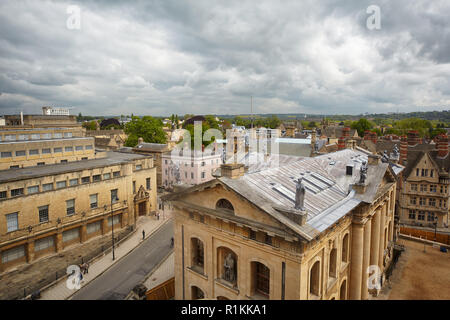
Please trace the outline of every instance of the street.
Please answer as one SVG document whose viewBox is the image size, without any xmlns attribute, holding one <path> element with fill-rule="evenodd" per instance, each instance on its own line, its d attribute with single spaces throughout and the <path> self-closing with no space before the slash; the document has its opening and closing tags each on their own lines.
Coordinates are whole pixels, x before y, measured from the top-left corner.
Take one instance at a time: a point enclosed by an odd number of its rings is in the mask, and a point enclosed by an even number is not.
<svg viewBox="0 0 450 320">
<path fill-rule="evenodd" d="M 172 220 L 163 225 L 162 227 L 130 253 L 119 261 L 103 274 L 79 290 L 71 299 L 76 300 L 120 300 L 125 298 L 136 285 L 140 283 L 171 250 L 170 244 L 170 240 L 173 235 L 173 222 Z"/>
</svg>

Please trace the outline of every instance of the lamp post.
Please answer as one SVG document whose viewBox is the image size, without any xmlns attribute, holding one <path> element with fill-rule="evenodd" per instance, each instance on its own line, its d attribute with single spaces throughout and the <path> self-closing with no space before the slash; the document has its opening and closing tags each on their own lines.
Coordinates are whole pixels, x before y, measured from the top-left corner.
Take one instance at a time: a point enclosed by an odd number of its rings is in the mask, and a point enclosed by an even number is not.
<svg viewBox="0 0 450 320">
<path fill-rule="evenodd" d="M 114 242 L 114 229 L 113 212 L 113 200 L 118 201 L 119 201 L 119 199 L 116 195 L 114 200 L 113 195 L 111 195 L 111 218 L 112 236 L 112 259 L 115 260 Z"/>
</svg>

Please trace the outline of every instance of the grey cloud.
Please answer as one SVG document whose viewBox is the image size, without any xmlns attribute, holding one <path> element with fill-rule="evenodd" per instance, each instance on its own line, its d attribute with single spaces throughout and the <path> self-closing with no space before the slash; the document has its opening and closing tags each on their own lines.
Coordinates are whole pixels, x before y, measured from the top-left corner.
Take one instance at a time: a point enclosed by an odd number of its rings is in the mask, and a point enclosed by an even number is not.
<svg viewBox="0 0 450 320">
<path fill-rule="evenodd" d="M 450 104 L 449 81 L 450 25 L 445 15 L 450 5 L 444 1 L 416 1 L 413 5 L 408 1 L 283 1 L 282 5 L 275 1 L 181 1 L 177 0 L 145 1 L 41 1 L 3 1 L 0 5 L 0 90 L 0 113 L 36 105 L 34 113 L 44 104 L 75 107 L 77 112 L 92 114 L 128 113 L 162 115 L 174 113 L 249 113 L 250 95 L 254 96 L 255 112 L 359 113 L 364 112 L 408 111 L 408 108 L 445 109 Z M 68 16 L 65 10 L 69 4 L 77 4 L 81 7 L 82 30 L 69 30 L 64 26 Z M 366 9 L 371 4 L 380 5 L 382 29 L 370 31 L 366 27 Z"/>
</svg>

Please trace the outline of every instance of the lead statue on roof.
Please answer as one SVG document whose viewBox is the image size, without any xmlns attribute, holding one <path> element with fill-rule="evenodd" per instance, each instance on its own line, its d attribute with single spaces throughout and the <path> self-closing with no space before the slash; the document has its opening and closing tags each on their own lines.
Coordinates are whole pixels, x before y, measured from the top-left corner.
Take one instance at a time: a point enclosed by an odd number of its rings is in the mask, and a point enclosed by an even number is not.
<svg viewBox="0 0 450 320">
<path fill-rule="evenodd" d="M 304 208 L 304 204 L 305 192 L 306 190 L 303 184 L 302 179 L 303 178 L 299 178 L 296 182 L 296 186 L 295 203 L 295 209 L 299 210 L 303 210 Z"/>
<path fill-rule="evenodd" d="M 367 177 L 367 163 L 364 161 L 361 166 L 360 171 L 360 179 L 359 183 L 360 183 L 364 184 Z"/>
</svg>

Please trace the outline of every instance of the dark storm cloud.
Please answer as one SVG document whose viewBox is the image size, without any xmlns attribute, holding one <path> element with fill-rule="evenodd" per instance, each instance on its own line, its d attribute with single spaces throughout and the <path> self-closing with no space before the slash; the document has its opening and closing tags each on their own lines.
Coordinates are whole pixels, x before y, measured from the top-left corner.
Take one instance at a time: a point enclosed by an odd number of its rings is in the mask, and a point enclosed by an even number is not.
<svg viewBox="0 0 450 320">
<path fill-rule="evenodd" d="M 20 109 L 38 112 L 41 105 L 74 106 L 77 112 L 92 114 L 143 114 L 164 115 L 174 113 L 247 113 L 250 108 L 250 95 L 254 97 L 254 111 L 268 113 L 281 112 L 348 113 L 448 109 L 450 98 L 450 25 L 445 17 L 450 8 L 448 1 L 358 1 L 251 1 L 162 0 L 158 1 L 30 1 L 1 1 L 0 9 L 0 113 L 16 112 Z M 69 30 L 66 26 L 68 6 L 76 4 L 81 8 L 81 30 Z M 381 9 L 381 30 L 368 30 L 366 7 L 377 4 Z"/>
</svg>

